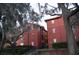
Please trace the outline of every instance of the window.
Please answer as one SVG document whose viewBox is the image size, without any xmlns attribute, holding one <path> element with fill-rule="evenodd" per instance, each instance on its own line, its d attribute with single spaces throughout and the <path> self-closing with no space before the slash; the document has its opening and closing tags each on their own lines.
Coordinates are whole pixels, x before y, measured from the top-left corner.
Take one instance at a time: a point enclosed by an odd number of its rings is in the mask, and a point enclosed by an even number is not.
<svg viewBox="0 0 79 59">
<path fill-rule="evenodd" d="M 56 31 L 56 29 L 54 28 L 52 30 L 54 34 Z"/>
<path fill-rule="evenodd" d="M 54 20 L 52 20 L 52 24 L 54 24 Z"/>
<path fill-rule="evenodd" d="M 20 40 L 23 40 L 23 38 L 20 38 Z"/>
<path fill-rule="evenodd" d="M 23 44 L 25 43 L 20 43 L 21 46 L 25 45 Z"/>
<path fill-rule="evenodd" d="M 34 46 L 34 42 L 31 42 L 32 46 Z"/>
<path fill-rule="evenodd" d="M 55 37 L 53 40 L 54 44 L 55 43 L 57 42 Z"/>
</svg>

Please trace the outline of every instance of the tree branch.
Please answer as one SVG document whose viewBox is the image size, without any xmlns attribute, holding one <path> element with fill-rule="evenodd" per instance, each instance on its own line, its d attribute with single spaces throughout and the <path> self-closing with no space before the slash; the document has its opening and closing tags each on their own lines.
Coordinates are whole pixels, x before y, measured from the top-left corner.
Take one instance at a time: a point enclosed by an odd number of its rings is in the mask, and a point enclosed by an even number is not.
<svg viewBox="0 0 79 59">
<path fill-rule="evenodd" d="M 76 9 L 71 12 L 70 13 L 68 17 L 67 16 L 68 21 L 70 17 L 74 15 L 78 12 L 79 12 L 79 7 L 76 8 Z"/>
</svg>

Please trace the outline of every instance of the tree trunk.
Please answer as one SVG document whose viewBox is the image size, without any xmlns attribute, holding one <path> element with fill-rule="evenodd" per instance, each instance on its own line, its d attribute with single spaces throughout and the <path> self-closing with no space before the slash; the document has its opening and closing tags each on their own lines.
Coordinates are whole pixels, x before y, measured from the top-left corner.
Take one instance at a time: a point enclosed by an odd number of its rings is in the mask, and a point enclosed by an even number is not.
<svg viewBox="0 0 79 59">
<path fill-rule="evenodd" d="M 2 29 L 2 39 L 0 45 L 0 55 L 3 49 L 3 46 L 6 40 L 6 37 L 4 29 Z"/>
<path fill-rule="evenodd" d="M 75 51 L 76 47 L 75 44 L 76 44 L 74 36 L 71 25 L 70 24 L 68 18 L 67 20 L 68 15 L 70 12 L 65 6 L 63 3 L 58 4 L 61 5 L 62 12 L 64 23 L 66 31 L 66 33 L 67 39 L 66 37 L 68 44 L 69 54 L 73 55 L 74 53 L 75 55 Z"/>
</svg>

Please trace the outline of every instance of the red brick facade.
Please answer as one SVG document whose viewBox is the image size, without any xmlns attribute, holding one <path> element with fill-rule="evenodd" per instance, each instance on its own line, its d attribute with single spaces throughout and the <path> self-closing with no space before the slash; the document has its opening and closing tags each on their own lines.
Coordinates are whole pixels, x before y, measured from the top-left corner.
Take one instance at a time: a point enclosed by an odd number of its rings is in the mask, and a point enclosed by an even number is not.
<svg viewBox="0 0 79 59">
<path fill-rule="evenodd" d="M 23 37 L 19 37 L 16 43 L 18 44 L 16 44 L 17 46 L 21 45 L 22 42 L 23 44 L 24 45 L 28 45 L 28 32 L 24 32 L 22 36 Z"/>
<path fill-rule="evenodd" d="M 53 43 L 58 42 L 65 42 L 66 40 L 66 34 L 64 26 L 63 18 L 61 17 L 56 18 L 47 20 L 46 19 L 47 24 L 48 34 L 48 47 L 51 48 Z"/>
<path fill-rule="evenodd" d="M 63 17 L 57 17 L 55 18 L 46 20 L 47 24 L 48 34 L 48 47 L 51 48 L 52 48 L 52 44 L 54 43 L 61 42 L 66 42 L 67 41 L 66 38 L 66 32 L 63 20 Z M 77 42 L 78 41 L 79 35 L 79 28 L 78 25 L 75 29 L 75 33 L 74 31 L 76 38 Z"/>
<path fill-rule="evenodd" d="M 28 33 L 28 31 L 23 33 L 22 37 L 23 35 L 22 39 L 23 38 L 22 40 L 21 37 L 18 39 L 16 43 L 18 43 L 16 45 L 18 46 L 23 45 L 21 46 L 25 45 L 29 45 L 34 46 L 38 48 L 42 46 L 43 40 L 45 42 L 43 37 L 45 32 L 48 32 L 46 31 L 45 30 L 44 28 L 40 26 L 39 29 L 34 28 L 30 31 Z"/>
</svg>

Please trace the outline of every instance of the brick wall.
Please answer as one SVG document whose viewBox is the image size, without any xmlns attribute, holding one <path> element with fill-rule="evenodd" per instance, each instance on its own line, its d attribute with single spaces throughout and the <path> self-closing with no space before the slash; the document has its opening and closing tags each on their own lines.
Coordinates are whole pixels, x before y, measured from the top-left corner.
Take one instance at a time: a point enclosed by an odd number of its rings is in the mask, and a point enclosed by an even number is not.
<svg viewBox="0 0 79 59">
<path fill-rule="evenodd" d="M 36 28 L 33 29 L 29 32 L 24 32 L 22 36 L 24 37 L 22 37 L 23 39 L 22 41 L 20 36 L 19 38 L 16 43 L 17 43 L 17 46 L 23 45 L 21 46 L 25 45 L 29 45 L 34 46 L 38 48 L 42 46 L 42 42 L 44 38 L 42 38 L 42 34 L 44 37 L 44 31 L 46 30 L 42 29 L 34 29 Z M 22 42 L 23 44 L 24 45 L 21 44 Z M 29 38 L 29 39 L 28 40 L 28 38 Z"/>
<path fill-rule="evenodd" d="M 50 21 L 50 18 L 47 22 L 48 35 L 48 44 L 49 48 L 51 48 L 53 43 L 58 42 L 65 42 L 66 40 L 66 34 L 64 25 L 63 18 L 61 17 L 59 17 L 53 20 L 52 18 Z"/>
<path fill-rule="evenodd" d="M 49 19 L 45 21 L 47 22 L 47 29 L 48 29 L 48 45 L 50 49 L 52 47 L 52 43 L 54 43 L 55 40 L 55 44 L 56 42 L 67 42 L 67 40 L 66 40 L 66 30 L 65 30 L 64 21 L 63 21 L 63 17 L 58 17 L 53 19 Z M 76 26 L 74 29 L 75 29 L 75 32 L 73 31 L 76 41 L 79 41 L 79 26 Z M 53 32 L 53 31 L 55 31 Z M 53 21 L 53 22 L 52 22 Z M 54 30 L 53 30 L 54 29 Z"/>
</svg>

